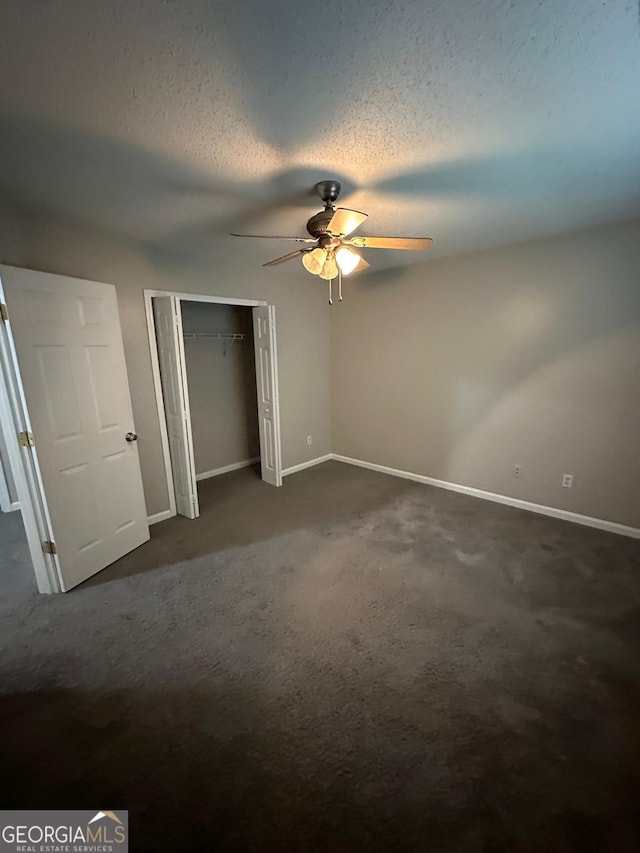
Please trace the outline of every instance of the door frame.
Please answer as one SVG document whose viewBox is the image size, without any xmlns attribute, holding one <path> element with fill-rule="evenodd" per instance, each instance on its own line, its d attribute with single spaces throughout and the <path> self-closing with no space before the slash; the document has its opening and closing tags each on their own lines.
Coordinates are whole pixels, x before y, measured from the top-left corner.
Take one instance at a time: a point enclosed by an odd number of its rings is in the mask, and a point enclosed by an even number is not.
<svg viewBox="0 0 640 853">
<path fill-rule="evenodd" d="M 157 347 L 155 321 L 152 301 L 154 297 L 175 297 L 182 301 L 209 303 L 253 308 L 258 307 L 268 307 L 269 303 L 265 300 L 248 299 L 151 289 L 145 289 L 143 293 L 154 388 L 161 438 L 161 444 L 165 470 L 166 483 L 169 500 L 169 509 L 151 518 L 153 522 L 167 519 L 177 514 L 173 478 L 173 472 L 169 449 L 169 445 Z M 278 410 L 278 423 L 280 422 L 279 413 L 279 395 L 275 395 L 274 405 Z M 277 362 L 274 367 L 277 372 Z M 280 434 L 277 439 L 280 443 Z"/>
<path fill-rule="evenodd" d="M 63 591 L 57 555 L 44 554 L 43 542 L 54 539 L 44 489 L 34 457 L 35 449 L 22 447 L 18 440 L 19 432 L 32 432 L 21 379 L 9 316 L 6 320 L 0 320 L 0 428 L 3 433 L 8 459 L 14 481 L 38 589 L 40 593 L 58 593 Z M 0 304 L 6 305 L 0 274 Z"/>
</svg>

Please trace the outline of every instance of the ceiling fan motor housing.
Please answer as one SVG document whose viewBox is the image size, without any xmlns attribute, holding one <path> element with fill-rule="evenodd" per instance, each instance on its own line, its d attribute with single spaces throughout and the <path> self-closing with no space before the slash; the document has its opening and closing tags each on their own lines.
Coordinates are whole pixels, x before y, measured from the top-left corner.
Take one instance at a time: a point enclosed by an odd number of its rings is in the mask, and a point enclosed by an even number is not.
<svg viewBox="0 0 640 853">
<path fill-rule="evenodd" d="M 334 203 L 337 199 L 341 190 L 341 183 L 335 180 L 325 180 L 318 182 L 315 186 L 315 190 L 325 205 L 325 209 L 316 214 L 309 219 L 307 223 L 307 230 L 309 234 L 317 239 L 327 234 L 327 229 L 335 211 Z"/>
<path fill-rule="evenodd" d="M 326 234 L 330 222 L 335 212 L 334 207 L 328 207 L 310 218 L 307 223 L 307 232 L 316 239 Z"/>
</svg>

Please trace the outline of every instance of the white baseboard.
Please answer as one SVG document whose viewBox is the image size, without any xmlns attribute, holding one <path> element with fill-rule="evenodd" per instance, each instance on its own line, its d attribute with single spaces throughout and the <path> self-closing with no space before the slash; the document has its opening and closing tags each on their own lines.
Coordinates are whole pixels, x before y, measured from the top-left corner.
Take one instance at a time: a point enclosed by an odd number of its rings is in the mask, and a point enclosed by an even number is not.
<svg viewBox="0 0 640 853">
<path fill-rule="evenodd" d="M 260 456 L 245 460 L 225 466 L 198 474 L 196 474 L 196 481 L 200 481 L 206 479 L 243 468 L 254 464 L 260 461 Z"/>
<path fill-rule="evenodd" d="M 149 525 L 153 525 L 154 524 L 165 520 L 176 515 L 169 509 L 168 509 L 150 516 L 149 515 L 147 520 Z"/>
<path fill-rule="evenodd" d="M 448 490 L 485 500 L 544 515 L 633 538 L 640 538 L 640 529 L 607 520 L 596 518 L 557 508 L 539 504 L 446 481 L 337 454 L 330 453 L 282 470 L 283 477 L 332 460 L 376 471 L 381 473 Z M 198 475 L 196 479 L 200 480 L 245 467 L 259 461 L 260 457 Z M 148 523 L 152 525 L 175 515 L 169 509 L 148 517 Z M 19 507 L 13 504 L 11 509 Z"/>
<path fill-rule="evenodd" d="M 552 507 L 538 504 L 502 495 L 425 476 L 336 454 L 330 454 L 333 460 L 369 469 L 390 475 L 449 490 L 482 499 L 540 514 L 634 538 L 640 538 L 640 528 L 637 528 Z"/>
<path fill-rule="evenodd" d="M 10 507 L 10 511 L 15 511 L 20 510 L 21 506 L 19 501 L 15 501 L 11 503 Z"/>
<path fill-rule="evenodd" d="M 330 453 L 323 456 L 315 458 L 283 470 L 282 475 L 283 477 L 320 464 L 333 459 L 335 457 Z"/>
</svg>

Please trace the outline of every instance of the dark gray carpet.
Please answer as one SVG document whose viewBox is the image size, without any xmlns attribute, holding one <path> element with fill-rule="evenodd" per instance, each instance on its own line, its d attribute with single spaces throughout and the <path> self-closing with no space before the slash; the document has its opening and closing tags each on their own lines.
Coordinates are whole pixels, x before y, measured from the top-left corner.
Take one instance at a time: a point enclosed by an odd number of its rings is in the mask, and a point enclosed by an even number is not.
<svg viewBox="0 0 640 853">
<path fill-rule="evenodd" d="M 330 462 L 288 478 L 276 491 L 247 469 L 201 484 L 203 515 L 198 522 L 174 519 L 152 528 L 152 541 L 67 596 L 36 595 L 16 515 L 2 518 L 1 697 L 2 807 L 129 808 L 133 851 L 634 851 L 640 849 L 640 542 Z"/>
</svg>

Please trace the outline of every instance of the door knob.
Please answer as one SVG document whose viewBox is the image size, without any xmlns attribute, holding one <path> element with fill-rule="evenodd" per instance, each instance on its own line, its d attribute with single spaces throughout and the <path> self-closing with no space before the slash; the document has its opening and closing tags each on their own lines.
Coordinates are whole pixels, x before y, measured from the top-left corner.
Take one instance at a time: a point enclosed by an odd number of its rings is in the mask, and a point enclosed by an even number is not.
<svg viewBox="0 0 640 853">
<path fill-rule="evenodd" d="M 137 441 L 138 436 L 137 435 L 137 434 L 132 432 L 128 432 L 125 437 L 126 441 L 128 442 L 132 442 Z"/>
</svg>

